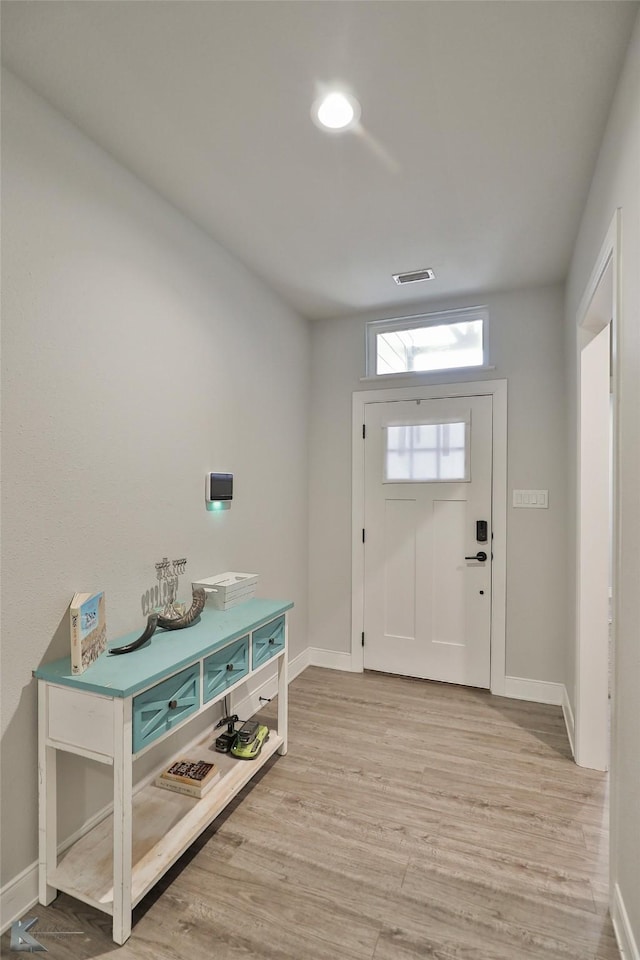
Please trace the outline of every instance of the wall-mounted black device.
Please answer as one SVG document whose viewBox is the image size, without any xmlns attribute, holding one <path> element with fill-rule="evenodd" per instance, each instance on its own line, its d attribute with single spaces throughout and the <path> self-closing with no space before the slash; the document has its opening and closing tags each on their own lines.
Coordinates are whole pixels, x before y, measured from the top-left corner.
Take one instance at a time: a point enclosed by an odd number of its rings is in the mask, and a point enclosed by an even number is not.
<svg viewBox="0 0 640 960">
<path fill-rule="evenodd" d="M 228 508 L 233 498 L 233 474 L 227 473 L 209 473 L 206 475 L 205 488 L 205 497 L 207 509 L 219 510 Z"/>
<path fill-rule="evenodd" d="M 476 523 L 476 538 L 477 542 L 486 542 L 488 538 L 488 524 L 486 520 L 477 520 Z"/>
<path fill-rule="evenodd" d="M 207 500 L 212 501 L 223 501 L 233 499 L 233 474 L 227 473 L 209 473 L 207 476 Z"/>
</svg>

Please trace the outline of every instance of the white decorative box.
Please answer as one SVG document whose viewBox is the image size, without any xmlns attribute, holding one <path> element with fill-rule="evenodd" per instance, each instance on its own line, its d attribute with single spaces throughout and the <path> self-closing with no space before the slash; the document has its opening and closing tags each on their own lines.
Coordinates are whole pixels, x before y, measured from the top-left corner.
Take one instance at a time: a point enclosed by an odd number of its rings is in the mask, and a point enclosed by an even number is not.
<svg viewBox="0 0 640 960">
<path fill-rule="evenodd" d="M 212 605 L 215 609 L 226 610 L 255 596 L 259 575 L 247 573 L 228 572 L 197 581 L 193 581 L 192 585 L 204 588 L 207 598 L 207 603 Z"/>
</svg>

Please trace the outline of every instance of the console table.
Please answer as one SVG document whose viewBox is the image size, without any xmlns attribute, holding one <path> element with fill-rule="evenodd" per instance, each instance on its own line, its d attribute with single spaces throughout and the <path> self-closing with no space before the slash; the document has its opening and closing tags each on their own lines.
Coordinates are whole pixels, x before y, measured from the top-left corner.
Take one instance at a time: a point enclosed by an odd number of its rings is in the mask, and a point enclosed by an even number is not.
<svg viewBox="0 0 640 960">
<path fill-rule="evenodd" d="M 149 643 L 133 653 L 111 657 L 105 653 L 79 677 L 71 674 L 70 657 L 40 667 L 34 674 L 38 681 L 39 745 L 39 901 L 49 905 L 60 890 L 113 916 L 113 940 L 122 945 L 131 933 L 131 910 L 274 753 L 287 753 L 287 613 L 293 606 L 292 602 L 251 599 L 225 612 L 205 608 L 198 623 L 181 631 L 157 631 Z M 171 736 L 274 661 L 278 672 L 278 723 L 255 760 L 242 760 L 213 751 L 214 728 L 181 750 L 171 745 Z M 56 755 L 60 749 L 113 767 L 113 809 L 59 856 L 58 852 L 56 794 Z M 221 780 L 200 800 L 154 787 L 153 781 L 176 755 L 215 760 L 222 772 Z M 166 740 L 163 764 L 134 786 L 134 762 L 148 750 Z M 143 629 L 113 642 L 113 647 L 132 641 Z"/>
</svg>

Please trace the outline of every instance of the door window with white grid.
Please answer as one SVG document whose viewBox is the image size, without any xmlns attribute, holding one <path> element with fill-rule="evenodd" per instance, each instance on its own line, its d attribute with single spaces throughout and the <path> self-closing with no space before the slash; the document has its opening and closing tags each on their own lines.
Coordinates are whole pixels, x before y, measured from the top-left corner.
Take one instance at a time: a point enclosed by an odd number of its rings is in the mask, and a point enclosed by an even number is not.
<svg viewBox="0 0 640 960">
<path fill-rule="evenodd" d="M 470 480 L 468 462 L 468 424 L 464 421 L 439 423 L 400 424 L 387 426 L 384 463 L 384 482 L 466 482 Z"/>
</svg>

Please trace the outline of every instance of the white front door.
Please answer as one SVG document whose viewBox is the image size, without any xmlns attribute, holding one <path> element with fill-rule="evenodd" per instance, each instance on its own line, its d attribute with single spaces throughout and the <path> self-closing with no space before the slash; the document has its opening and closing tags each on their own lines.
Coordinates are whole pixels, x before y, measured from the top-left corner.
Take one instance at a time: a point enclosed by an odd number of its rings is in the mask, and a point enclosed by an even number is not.
<svg viewBox="0 0 640 960">
<path fill-rule="evenodd" d="M 486 688 L 490 686 L 492 446 L 492 396 L 376 402 L 366 404 L 364 570 L 364 667 L 369 669 Z"/>
</svg>

